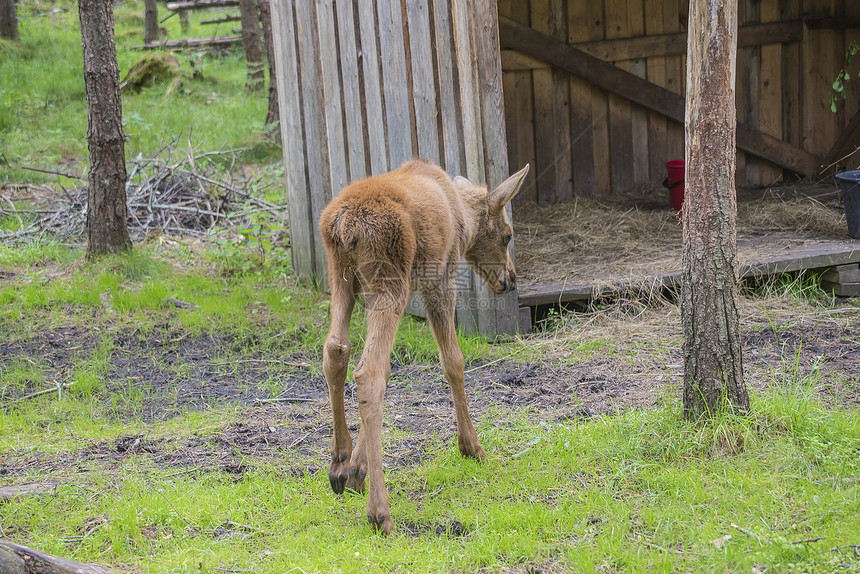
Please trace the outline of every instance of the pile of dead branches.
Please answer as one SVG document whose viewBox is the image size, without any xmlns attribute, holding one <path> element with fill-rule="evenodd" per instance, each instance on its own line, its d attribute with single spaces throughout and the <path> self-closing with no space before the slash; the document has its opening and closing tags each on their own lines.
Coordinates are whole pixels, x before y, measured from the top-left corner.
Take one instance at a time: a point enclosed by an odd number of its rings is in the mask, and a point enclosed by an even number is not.
<svg viewBox="0 0 860 574">
<path fill-rule="evenodd" d="M 277 175 L 266 173 L 252 177 L 245 177 L 237 164 L 239 150 L 232 150 L 198 153 L 193 148 L 177 149 L 175 141 L 160 150 L 154 157 L 145 158 L 140 155 L 128 163 L 128 178 L 126 186 L 129 232 L 134 241 L 159 233 L 177 236 L 206 236 L 216 225 L 239 226 L 255 213 L 265 212 L 285 228 L 287 223 L 286 207 L 263 199 L 264 192 L 279 181 Z M 82 184 L 69 189 L 58 183 L 55 190 L 52 186 L 20 186 L 8 185 L 0 189 L 0 218 L 18 220 L 21 229 L 0 233 L 0 240 L 19 240 L 44 234 L 63 241 L 74 241 L 85 237 L 87 190 L 86 179 L 65 173 L 35 169 L 39 171 L 79 180 Z"/>
</svg>

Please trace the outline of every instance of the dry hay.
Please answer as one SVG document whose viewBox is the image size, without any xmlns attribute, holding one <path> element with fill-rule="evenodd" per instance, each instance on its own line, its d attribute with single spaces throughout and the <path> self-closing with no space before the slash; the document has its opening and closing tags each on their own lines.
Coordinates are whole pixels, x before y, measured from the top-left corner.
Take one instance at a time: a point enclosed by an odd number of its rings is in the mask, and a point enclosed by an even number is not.
<svg viewBox="0 0 860 574">
<path fill-rule="evenodd" d="M 681 269 L 681 224 L 679 216 L 668 208 L 667 200 L 655 199 L 656 190 L 647 190 L 643 195 L 622 197 L 615 201 L 583 198 L 546 207 L 520 204 L 514 207 L 515 249 L 519 280 L 522 285 L 550 284 L 594 285 L 595 289 L 624 282 L 641 283 L 645 289 L 659 276 Z M 758 194 L 754 200 L 740 202 L 738 208 L 739 257 L 742 263 L 762 257 L 770 240 L 776 238 L 794 242 L 819 239 L 848 239 L 845 217 L 834 195 L 825 203 L 795 190 L 781 197 L 775 194 Z"/>
</svg>

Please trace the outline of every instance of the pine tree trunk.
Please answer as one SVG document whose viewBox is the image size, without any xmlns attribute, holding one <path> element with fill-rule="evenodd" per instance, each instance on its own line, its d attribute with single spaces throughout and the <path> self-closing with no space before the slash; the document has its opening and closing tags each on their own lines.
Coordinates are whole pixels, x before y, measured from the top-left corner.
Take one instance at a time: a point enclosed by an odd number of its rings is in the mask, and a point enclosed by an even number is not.
<svg viewBox="0 0 860 574">
<path fill-rule="evenodd" d="M 271 7 L 270 0 L 260 0 L 260 12 L 263 29 L 264 40 L 266 47 L 269 76 L 268 103 L 267 113 L 265 122 L 266 126 L 271 126 L 275 124 L 279 121 L 279 115 L 275 60 L 271 15 Z M 280 131 L 274 130 L 276 137 L 280 138 Z"/>
<path fill-rule="evenodd" d="M 127 211 L 125 185 L 127 177 L 125 161 L 119 76 L 114 39 L 112 0 L 79 0 L 79 5 L 84 63 L 84 76 L 88 110 L 88 141 L 90 160 L 87 217 L 88 243 L 87 257 L 92 258 L 103 254 L 132 249 L 127 226 Z"/>
<path fill-rule="evenodd" d="M 144 43 L 148 44 L 156 42 L 158 37 L 158 27 L 157 4 L 157 0 L 144 0 L 145 10 L 145 16 Z"/>
<path fill-rule="evenodd" d="M 19 34 L 17 21 L 15 0 L 0 0 L 0 37 L 8 39 L 15 40 L 19 38 Z"/>
<path fill-rule="evenodd" d="M 263 57 L 260 36 L 260 15 L 256 0 L 239 0 L 243 41 L 248 69 L 247 85 L 249 90 L 255 91 L 262 89 L 264 82 Z"/>
<path fill-rule="evenodd" d="M 688 39 L 686 133 L 687 142 L 685 196 L 683 207 L 682 315 L 684 339 L 684 411 L 687 418 L 713 415 L 722 410 L 726 402 L 737 410 L 747 410 L 749 403 L 743 372 L 738 307 L 738 266 L 736 232 L 736 199 L 734 186 L 736 153 L 736 116 L 735 103 L 737 0 L 691 0 Z"/>
</svg>

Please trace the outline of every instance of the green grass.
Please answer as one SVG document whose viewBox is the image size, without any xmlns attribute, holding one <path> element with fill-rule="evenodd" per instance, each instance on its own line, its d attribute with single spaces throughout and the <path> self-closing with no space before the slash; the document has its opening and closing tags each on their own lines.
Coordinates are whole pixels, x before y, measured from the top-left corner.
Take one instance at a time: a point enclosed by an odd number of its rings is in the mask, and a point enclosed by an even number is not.
<svg viewBox="0 0 860 574">
<path fill-rule="evenodd" d="M 0 183 L 56 181 L 55 177 L 21 169 L 25 165 L 83 174 L 86 168 L 87 146 L 87 118 L 79 24 L 76 4 L 68 2 L 49 3 L 38 0 L 28 0 L 18 5 L 21 40 L 0 44 Z M 185 72 L 199 71 L 203 78 L 186 80 L 182 90 L 165 96 L 166 84 L 156 84 L 137 93 L 123 93 L 123 118 L 127 139 L 126 158 L 151 155 L 168 142 L 177 139 L 183 149 L 211 150 L 248 148 L 246 162 L 270 163 L 280 160 L 280 147 L 269 144 L 262 136 L 267 103 L 264 92 L 250 96 L 245 91 L 246 66 L 240 48 L 200 55 L 180 52 L 178 58 Z M 142 43 L 143 0 L 134 0 L 116 6 L 115 12 L 115 33 L 120 78 L 144 53 L 129 48 Z M 212 27 L 200 26 L 199 21 L 219 13 L 215 11 L 191 13 L 191 26 L 187 33 L 180 32 L 178 18 L 172 18 L 163 23 L 170 37 L 205 37 L 219 33 L 229 33 L 223 24 L 220 32 Z M 60 179 L 63 184 L 74 184 L 74 180 Z M 161 5 L 159 15 L 166 16 L 166 9 Z"/>
<path fill-rule="evenodd" d="M 296 461 L 286 452 L 283 461 L 256 466 L 237 482 L 222 474 L 183 475 L 154 465 L 146 455 L 135 455 L 108 469 L 90 461 L 87 471 L 45 499 L 22 499 L 0 507 L 2 523 L 22 533 L 16 540 L 80 560 L 109 562 L 145 572 L 213 572 L 228 568 L 258 572 L 467 571 L 533 567 L 557 572 L 751 571 L 753 566 L 781 571 L 835 572 L 858 567 L 850 552 L 829 551 L 832 547 L 858 543 L 860 512 L 856 486 L 838 480 L 860 474 L 860 414 L 826 410 L 819 405 L 805 406 L 804 425 L 791 424 L 785 415 L 799 406 L 796 397 L 778 393 L 755 397 L 751 413 L 701 426 L 685 424 L 674 409 L 631 412 L 581 423 L 537 424 L 523 411 L 480 428 L 489 459 L 483 464 L 461 459 L 451 441 L 434 449 L 422 466 L 390 469 L 387 476 L 398 533 L 386 540 L 372 534 L 363 521 L 364 496 L 331 494 L 324 470 L 295 477 L 281 470 Z M 99 427 L 90 432 L 70 424 L 80 443 L 115 432 L 160 437 L 206 424 L 200 414 L 195 422 L 171 422 L 167 431 L 154 425 Z M 70 428 L 58 423 L 33 445 L 42 450 Z M 455 520 L 463 525 L 462 537 L 450 532 Z M 711 541 L 732 535 L 722 548 Z M 794 543 L 821 536 L 818 542 Z M 236 413 L 221 412 L 226 421 Z M 732 523 L 755 534 L 746 535 Z"/>
</svg>

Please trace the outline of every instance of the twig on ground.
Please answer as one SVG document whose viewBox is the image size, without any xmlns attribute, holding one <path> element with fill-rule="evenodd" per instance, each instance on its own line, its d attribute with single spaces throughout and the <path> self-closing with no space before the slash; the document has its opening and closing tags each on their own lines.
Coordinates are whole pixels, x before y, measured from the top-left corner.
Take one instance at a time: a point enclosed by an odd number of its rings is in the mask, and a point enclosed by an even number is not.
<svg viewBox="0 0 860 574">
<path fill-rule="evenodd" d="M 55 170 L 48 170 L 25 165 L 20 165 L 19 167 L 25 170 L 60 176 L 81 181 L 87 181 L 85 178 L 72 174 Z"/>
<path fill-rule="evenodd" d="M 255 403 L 260 404 L 272 403 L 289 402 L 313 402 L 317 400 L 312 398 L 290 397 L 284 397 L 282 398 L 258 399 L 253 400 Z"/>
<path fill-rule="evenodd" d="M 55 392 L 61 393 L 63 389 L 67 388 L 73 385 L 74 381 L 66 384 L 56 384 L 56 386 L 52 388 L 39 391 L 23 396 L 19 398 L 0 405 L 0 408 L 5 408 L 14 404 L 43 395 Z"/>
<path fill-rule="evenodd" d="M 794 541 L 791 542 L 792 545 L 815 542 L 826 539 L 826 537 L 821 536 L 805 539 Z"/>
<path fill-rule="evenodd" d="M 761 543 L 765 542 L 765 539 L 759 535 L 747 529 L 733 523 L 731 523 L 730 526 L 751 537 L 756 539 Z"/>
</svg>

